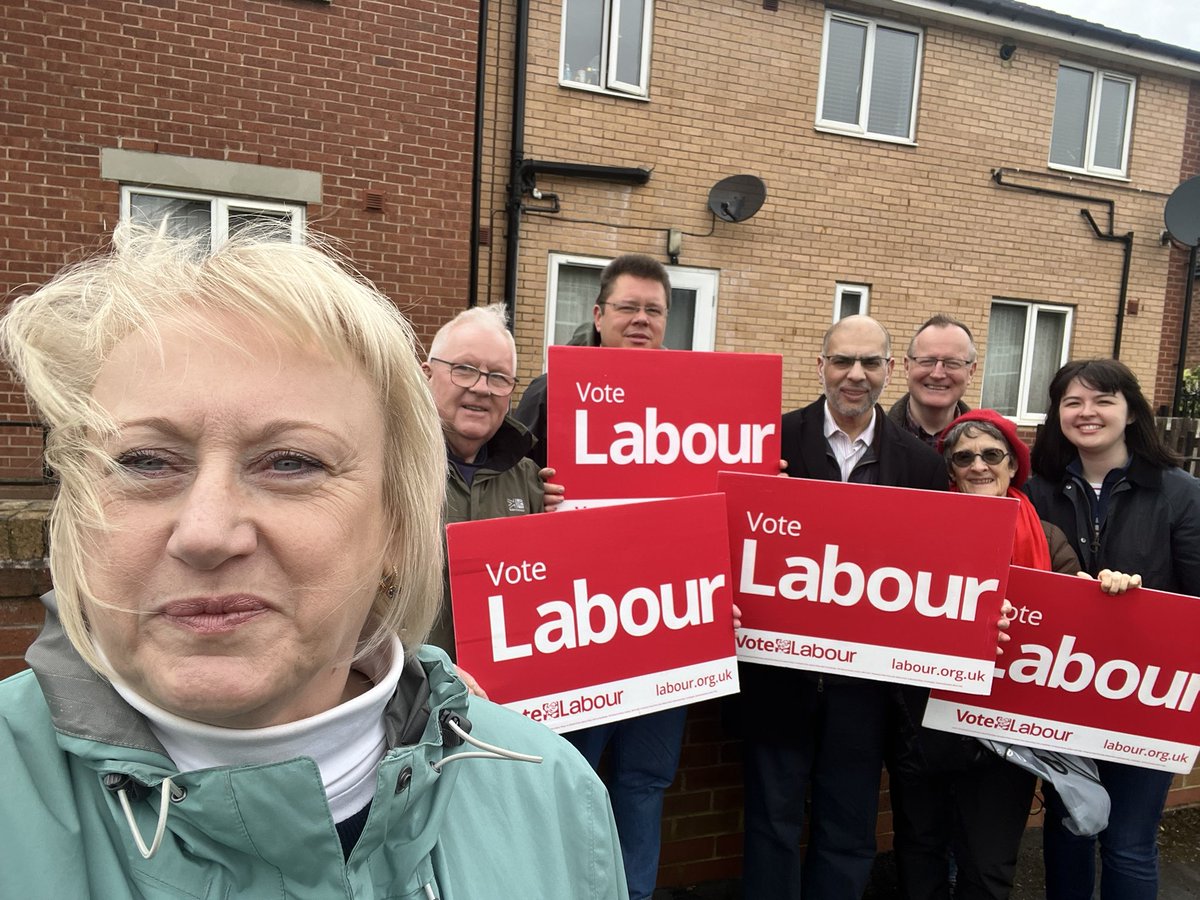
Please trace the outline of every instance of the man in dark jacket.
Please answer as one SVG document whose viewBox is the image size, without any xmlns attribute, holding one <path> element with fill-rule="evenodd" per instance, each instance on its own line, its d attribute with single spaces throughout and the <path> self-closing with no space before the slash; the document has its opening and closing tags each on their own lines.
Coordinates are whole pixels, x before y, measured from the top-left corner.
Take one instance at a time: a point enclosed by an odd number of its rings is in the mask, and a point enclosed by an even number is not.
<svg viewBox="0 0 1200 900">
<path fill-rule="evenodd" d="M 940 433 L 956 418 L 970 409 L 961 399 L 970 385 L 977 366 L 977 352 L 971 332 L 966 325 L 944 314 L 937 314 L 923 323 L 910 342 L 904 364 L 908 392 L 889 409 L 888 417 L 899 426 L 935 449 Z"/>
<path fill-rule="evenodd" d="M 543 488 L 536 465 L 526 457 L 534 441 L 524 427 L 507 415 L 515 383 L 516 355 L 513 339 L 506 326 L 506 314 L 503 304 L 467 309 L 445 324 L 434 337 L 428 359 L 423 365 L 445 434 L 448 461 L 444 524 L 543 512 Z M 444 601 L 429 641 L 455 658 L 448 571 L 444 580 Z"/>
<path fill-rule="evenodd" d="M 743 895 L 755 898 L 857 900 L 865 890 L 874 857 L 877 804 L 884 753 L 890 685 L 880 682 L 748 663 L 741 666 L 741 707 L 745 744 L 745 843 Z M 892 422 L 876 404 L 893 371 L 890 336 L 878 322 L 864 315 L 842 319 L 826 332 L 816 369 L 825 395 L 807 407 L 787 413 L 782 420 L 782 453 L 789 476 L 892 486 L 941 490 L 947 489 L 946 469 L 937 454 Z M 804 820 L 805 798 L 811 784 L 810 837 L 802 868 L 799 847 Z M 892 523 L 863 520 L 864 541 Z"/>
<path fill-rule="evenodd" d="M 611 744 L 605 779 L 610 791 L 631 900 L 649 900 L 654 891 L 657 876 L 663 796 L 676 774 L 687 707 L 671 709 L 564 734 L 597 769 L 604 749 Z M 667 270 L 652 257 L 631 254 L 615 258 L 602 272 L 598 296 L 589 327 L 573 336 L 571 344 L 636 349 L 660 349 L 665 333 L 671 289 Z M 515 415 L 538 439 L 530 456 L 541 466 L 546 466 L 546 375 L 542 375 L 529 385 Z"/>
</svg>

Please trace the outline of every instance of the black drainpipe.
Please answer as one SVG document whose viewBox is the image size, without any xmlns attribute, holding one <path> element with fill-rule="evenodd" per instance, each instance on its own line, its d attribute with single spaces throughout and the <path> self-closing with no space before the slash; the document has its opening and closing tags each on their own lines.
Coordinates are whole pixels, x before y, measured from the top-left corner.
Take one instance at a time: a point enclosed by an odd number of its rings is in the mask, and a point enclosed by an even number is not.
<svg viewBox="0 0 1200 900">
<path fill-rule="evenodd" d="M 1182 318 L 1180 343 L 1178 353 L 1172 414 L 1176 417 L 1182 416 L 1183 389 L 1183 374 L 1186 364 L 1194 284 L 1197 267 L 1198 250 L 1197 246 L 1192 246 L 1189 251 L 1186 275 L 1185 298 Z"/>
<path fill-rule="evenodd" d="M 1134 232 L 1119 235 L 1114 233 L 1115 203 L 1112 199 L 1079 194 L 1042 187 L 1012 183 L 1003 181 L 1004 168 L 993 171 L 993 180 L 999 186 L 1015 190 L 1019 190 L 1041 195 L 1076 200 L 1104 205 L 1108 212 L 1108 224 L 1106 232 L 1101 230 L 1088 209 L 1081 209 L 1081 214 L 1088 222 L 1097 237 L 1103 240 L 1119 242 L 1124 245 L 1124 255 L 1112 355 L 1114 359 L 1119 359 L 1121 346 L 1131 264 Z"/>
<path fill-rule="evenodd" d="M 477 58 L 475 116 L 473 142 L 473 155 L 469 252 L 468 307 L 475 307 L 478 303 L 479 241 L 481 206 L 482 154 L 484 131 L 484 100 L 486 53 L 489 6 L 489 0 L 480 0 L 477 48 Z"/>
<path fill-rule="evenodd" d="M 510 327 L 515 326 L 518 260 L 523 193 L 521 170 L 524 154 L 525 93 L 528 46 L 529 0 L 518 0 L 515 28 L 511 139 L 511 160 L 506 211 L 506 234 L 504 299 L 509 315 Z"/>
</svg>

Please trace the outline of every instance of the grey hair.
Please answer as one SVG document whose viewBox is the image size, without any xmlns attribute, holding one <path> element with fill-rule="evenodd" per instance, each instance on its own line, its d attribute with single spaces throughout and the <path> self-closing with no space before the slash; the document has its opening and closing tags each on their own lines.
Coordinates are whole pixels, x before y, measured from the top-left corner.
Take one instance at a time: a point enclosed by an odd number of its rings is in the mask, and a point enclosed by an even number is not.
<svg viewBox="0 0 1200 900">
<path fill-rule="evenodd" d="M 844 317 L 826 329 L 822 339 L 822 355 L 827 354 L 831 339 L 840 326 L 859 319 L 870 321 L 878 327 L 883 335 L 885 340 L 884 357 L 891 358 L 892 337 L 887 328 L 877 320 L 870 316 L 862 314 L 858 314 Z"/>
<path fill-rule="evenodd" d="M 462 327 L 473 326 L 503 336 L 511 350 L 512 358 L 512 373 L 516 374 L 517 356 L 514 338 L 508 327 L 508 310 L 504 303 L 496 302 L 483 306 L 471 307 L 459 313 L 440 328 L 433 338 L 428 355 L 429 358 L 441 356 L 441 349 L 452 334 Z"/>
</svg>

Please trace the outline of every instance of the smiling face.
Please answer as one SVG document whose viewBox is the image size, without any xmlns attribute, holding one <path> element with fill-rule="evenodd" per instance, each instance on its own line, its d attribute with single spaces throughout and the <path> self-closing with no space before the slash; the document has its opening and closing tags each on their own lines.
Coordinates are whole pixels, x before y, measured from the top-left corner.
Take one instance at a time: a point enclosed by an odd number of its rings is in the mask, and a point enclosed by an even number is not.
<svg viewBox="0 0 1200 900">
<path fill-rule="evenodd" d="M 943 363 L 930 367 L 916 361 L 933 359 L 966 361 L 973 359 L 970 340 L 964 331 L 956 326 L 931 326 L 920 332 L 914 339 L 911 353 L 905 360 L 905 369 L 910 396 L 913 403 L 931 411 L 944 412 L 955 408 L 969 386 L 977 367 L 975 361 L 957 370 L 948 370 Z"/>
<path fill-rule="evenodd" d="M 1115 464 L 1120 465 L 1126 456 L 1125 429 L 1133 420 L 1125 397 L 1119 392 L 1105 392 L 1089 387 L 1077 378 L 1069 383 L 1059 402 L 1059 417 L 1063 434 L 1079 451 L 1082 456 L 1119 458 Z"/>
<path fill-rule="evenodd" d="M 225 341 L 217 341 L 193 328 L 164 326 L 157 344 L 138 333 L 125 338 L 99 372 L 92 396 L 118 423 L 118 435 L 105 444 L 121 473 L 105 476 L 102 492 L 109 528 L 90 537 L 95 552 L 90 588 L 99 601 L 84 607 L 98 644 L 118 675 L 144 698 L 184 718 L 230 727 L 258 727 L 294 721 L 337 706 L 347 689 L 349 664 L 378 588 L 390 532 L 383 506 L 384 417 L 372 387 L 358 370 L 319 353 L 276 341 L 242 319 L 217 320 Z"/>
<path fill-rule="evenodd" d="M 833 417 L 843 429 L 865 427 L 879 397 L 889 381 L 894 361 L 888 358 L 887 337 L 876 321 L 864 316 L 855 316 L 842 320 L 830 333 L 827 346 L 817 363 L 818 375 L 824 387 L 824 394 Z M 884 363 L 873 369 L 867 368 L 858 360 L 847 368 L 832 360 L 839 358 L 884 359 Z"/>
<path fill-rule="evenodd" d="M 1005 496 L 1018 467 L 1006 442 L 988 434 L 968 429 L 952 448 L 953 453 L 976 453 L 968 466 L 962 467 L 954 463 L 950 464 L 950 474 L 960 492 L 988 496 Z M 989 464 L 979 455 L 990 450 L 1003 452 L 1006 456 L 996 464 Z"/>
<path fill-rule="evenodd" d="M 438 346 L 437 357 L 447 363 L 428 362 L 423 365 L 446 436 L 447 443 L 457 457 L 471 463 L 481 447 L 495 435 L 509 409 L 511 396 L 498 396 L 490 392 L 486 377 L 480 377 L 472 387 L 464 388 L 454 384 L 451 378 L 451 364 L 463 364 L 475 367 L 484 373 L 498 372 L 510 376 L 515 376 L 513 347 L 501 333 L 477 325 L 465 324 L 453 329 Z"/>
<path fill-rule="evenodd" d="M 663 284 L 655 280 L 624 274 L 613 280 L 611 291 L 604 304 L 594 306 L 594 324 L 600 336 L 601 346 L 615 348 L 661 349 L 665 333 L 668 302 Z"/>
</svg>

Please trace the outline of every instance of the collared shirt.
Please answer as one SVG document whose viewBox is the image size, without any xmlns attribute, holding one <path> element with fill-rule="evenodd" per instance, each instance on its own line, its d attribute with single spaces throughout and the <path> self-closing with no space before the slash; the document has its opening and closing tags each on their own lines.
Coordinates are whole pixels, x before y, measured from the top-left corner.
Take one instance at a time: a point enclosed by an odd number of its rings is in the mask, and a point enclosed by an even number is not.
<svg viewBox="0 0 1200 900">
<path fill-rule="evenodd" d="M 873 410 L 870 424 L 857 438 L 851 439 L 840 427 L 833 418 L 827 403 L 824 408 L 824 437 L 838 464 L 843 482 L 848 481 L 851 473 L 873 443 L 876 425 L 877 412 Z"/>
</svg>

